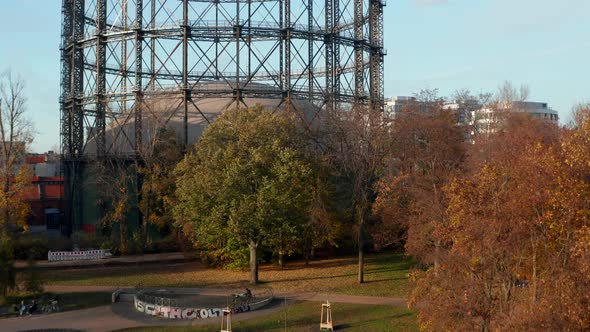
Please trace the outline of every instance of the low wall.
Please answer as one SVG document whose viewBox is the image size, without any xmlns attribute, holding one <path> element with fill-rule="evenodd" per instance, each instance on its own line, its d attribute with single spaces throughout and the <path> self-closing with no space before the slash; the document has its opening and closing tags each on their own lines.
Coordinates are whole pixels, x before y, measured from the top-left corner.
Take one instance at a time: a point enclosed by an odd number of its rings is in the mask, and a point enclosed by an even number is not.
<svg viewBox="0 0 590 332">
<path fill-rule="evenodd" d="M 162 304 L 149 303 L 143 300 L 141 294 L 134 297 L 134 305 L 135 309 L 148 315 L 171 319 L 202 319 L 220 317 L 223 315 L 223 308 L 209 308 L 187 307 L 182 307 L 174 306 L 172 302 L 171 305 L 167 305 L 165 301 L 157 301 Z M 268 304 L 272 299 L 272 295 L 263 299 L 256 299 L 251 303 L 233 307 L 232 309 L 234 314 L 236 314 L 256 310 Z"/>
</svg>

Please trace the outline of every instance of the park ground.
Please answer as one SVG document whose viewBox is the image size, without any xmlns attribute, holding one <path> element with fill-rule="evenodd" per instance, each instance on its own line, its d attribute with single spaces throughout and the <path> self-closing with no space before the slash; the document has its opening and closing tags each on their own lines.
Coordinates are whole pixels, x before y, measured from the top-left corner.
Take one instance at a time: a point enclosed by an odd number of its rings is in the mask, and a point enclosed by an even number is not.
<svg viewBox="0 0 590 332">
<path fill-rule="evenodd" d="M 290 262 L 282 270 L 273 265 L 262 265 L 260 271 L 260 287 L 272 288 L 278 301 L 262 315 L 244 316 L 234 322 L 234 331 L 309 331 L 318 329 L 320 306 L 319 301 L 330 298 L 333 303 L 333 313 L 337 330 L 356 331 L 410 331 L 417 330 L 415 313 L 405 307 L 405 301 L 410 289 L 408 273 L 414 262 L 400 254 L 389 254 L 368 255 L 365 267 L 366 284 L 359 285 L 356 281 L 357 266 L 355 257 L 345 257 L 316 260 L 307 265 L 303 262 Z M 71 299 L 80 298 L 80 308 L 108 304 L 106 294 L 119 287 L 186 287 L 206 289 L 242 289 L 248 285 L 248 272 L 206 267 L 202 263 L 191 261 L 173 261 L 160 264 L 133 264 L 86 266 L 55 269 L 43 269 L 42 274 L 46 290 Z M 146 325 L 138 322 L 136 331 L 189 331 L 188 326 L 168 326 L 171 322 L 164 320 L 150 321 L 148 330 Z M 200 322 L 198 326 L 189 327 L 191 331 L 210 331 L 219 328 L 219 322 Z M 108 310 L 101 307 L 94 310 L 108 316 Z M 126 321 L 121 327 L 134 327 L 133 322 Z M 4 323 L 0 319 L 0 331 Z M 79 309 L 74 306 L 65 309 Z"/>
</svg>

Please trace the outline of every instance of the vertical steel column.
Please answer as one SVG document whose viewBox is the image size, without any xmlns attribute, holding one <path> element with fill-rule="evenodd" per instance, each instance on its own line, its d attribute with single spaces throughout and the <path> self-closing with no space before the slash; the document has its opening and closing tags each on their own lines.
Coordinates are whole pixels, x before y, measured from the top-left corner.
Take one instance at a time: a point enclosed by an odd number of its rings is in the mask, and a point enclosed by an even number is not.
<svg viewBox="0 0 590 332">
<path fill-rule="evenodd" d="M 62 157 L 71 153 L 72 148 L 71 135 L 72 96 L 72 92 L 73 50 L 73 26 L 74 22 L 73 9 L 73 0 L 62 0 L 62 15 L 63 19 L 62 26 L 61 62 L 61 95 L 60 102 L 61 124 L 61 149 Z"/>
<path fill-rule="evenodd" d="M 84 36 L 84 29 L 85 25 L 84 18 L 85 5 L 84 0 L 71 0 L 72 26 L 72 33 L 73 39 L 70 43 L 71 57 L 66 60 L 70 62 L 71 75 L 70 73 L 71 82 L 70 101 L 68 102 L 70 126 L 70 133 L 69 148 L 66 152 L 65 168 L 66 186 L 66 203 L 68 207 L 66 214 L 67 221 L 69 224 L 68 232 L 74 232 L 80 230 L 83 222 L 83 211 L 82 207 L 83 195 L 82 185 L 83 165 L 83 141 L 84 137 L 83 122 L 84 117 L 81 99 L 83 94 L 84 74 L 84 52 L 80 42 Z"/>
<path fill-rule="evenodd" d="M 283 93 L 286 106 L 285 108 L 287 112 L 291 112 L 291 89 L 291 48 L 291 33 L 292 29 L 291 24 L 291 13 L 290 0 L 284 0 L 285 10 L 285 26 L 283 30 L 283 36 L 285 43 L 285 82 L 284 87 L 285 89 Z"/>
<path fill-rule="evenodd" d="M 383 15 L 383 11 L 385 4 L 385 0 L 378 0 L 378 8 L 376 24 L 377 24 L 377 31 L 379 40 L 378 43 L 379 46 L 377 62 L 378 72 L 378 79 L 379 85 L 377 89 L 378 93 L 378 107 L 381 112 L 384 112 L 385 108 L 384 83 L 384 58 L 386 54 L 384 47 L 384 36 Z"/>
<path fill-rule="evenodd" d="M 143 33 L 143 0 L 136 0 L 135 17 L 136 15 L 135 26 L 135 80 L 133 90 L 135 102 L 134 109 L 135 120 L 134 123 L 135 128 L 134 143 L 135 160 L 136 166 L 144 162 L 142 155 L 143 149 L 143 137 L 142 133 L 143 129 L 142 123 L 143 117 L 143 83 L 142 79 L 143 67 L 143 44 L 144 40 Z M 136 183 L 137 205 L 142 199 L 143 174 L 136 168 Z M 140 208 L 136 205 L 138 225 L 143 225 L 144 221 L 144 216 Z M 126 7 L 125 12 L 128 12 Z"/>
<path fill-rule="evenodd" d="M 334 75 L 334 55 L 333 48 L 334 44 L 333 13 L 333 0 L 325 0 L 325 32 L 324 36 L 325 58 L 326 65 L 325 66 L 325 102 L 327 111 L 332 111 L 334 104 L 334 81 L 333 83 Z"/>
<path fill-rule="evenodd" d="M 314 88 L 314 40 L 311 33 L 308 36 L 308 96 L 310 103 L 314 98 L 313 92 Z M 313 15 L 313 4 L 314 0 L 307 0 L 308 18 L 308 31 L 311 32 L 315 29 L 313 23 L 315 19 Z"/>
<path fill-rule="evenodd" d="M 247 37 L 248 57 L 248 74 L 247 81 L 249 82 L 254 79 L 253 78 L 251 63 L 252 53 L 252 34 L 251 36 L 252 30 L 252 7 L 251 9 L 252 0 L 247 0 L 248 6 L 248 33 Z"/>
<path fill-rule="evenodd" d="M 128 40 L 126 36 L 121 40 L 121 66 L 120 70 L 121 78 L 121 91 L 122 93 L 121 110 L 124 115 L 127 111 L 127 96 L 128 64 L 128 50 L 127 48 L 128 44 Z M 122 1 L 121 6 L 121 23 L 124 31 L 128 31 L 128 1 Z"/>
<path fill-rule="evenodd" d="M 105 112 L 104 95 L 106 88 L 106 43 L 105 39 L 107 14 L 107 0 L 97 0 L 97 19 L 96 42 L 96 81 L 96 89 L 95 93 L 96 103 L 96 140 L 97 156 L 102 158 L 105 154 L 106 146 L 105 135 L 106 117 Z"/>
<path fill-rule="evenodd" d="M 151 76 L 152 74 L 151 81 L 151 90 L 154 91 L 156 82 L 156 50 L 155 52 L 156 46 L 156 41 L 154 37 L 152 37 L 150 42 L 151 50 L 150 56 Z M 156 27 L 156 0 L 151 0 L 151 24 L 152 34 Z"/>
<path fill-rule="evenodd" d="M 73 213 L 72 194 L 73 184 L 71 154 L 73 148 L 72 143 L 71 127 L 73 110 L 72 85 L 73 61 L 73 43 L 74 7 L 73 0 L 62 0 L 62 13 L 63 17 L 62 30 L 61 61 L 62 68 L 60 108 L 61 118 L 61 135 L 62 171 L 65 181 L 64 189 L 65 201 L 65 224 L 62 232 L 66 234 L 70 233 L 73 223 Z"/>
<path fill-rule="evenodd" d="M 279 41 L 279 85 L 281 92 L 284 92 L 284 36 L 283 32 L 284 26 L 284 0 L 279 0 L 279 37 L 278 35 Z"/>
<path fill-rule="evenodd" d="M 354 104 L 360 104 L 364 102 L 364 53 L 363 49 L 364 39 L 364 33 L 363 28 L 365 20 L 364 17 L 363 6 L 364 0 L 354 0 L 354 36 L 355 40 L 354 45 L 355 59 L 354 65 L 355 81 Z"/>
<path fill-rule="evenodd" d="M 143 71 L 143 43 L 144 39 L 143 34 L 143 0 L 136 0 L 136 6 L 135 10 L 136 14 L 135 41 L 136 48 L 134 93 L 135 103 L 134 111 L 135 119 L 134 125 L 135 125 L 135 144 L 134 148 L 137 159 L 139 157 L 143 147 L 142 127 L 143 95 L 142 73 Z M 152 76 L 154 71 L 153 63 L 152 62 Z M 152 80 L 152 90 L 154 87 L 154 80 Z M 153 59 L 154 51 L 152 48 L 152 57 Z"/>
<path fill-rule="evenodd" d="M 73 73 L 72 77 L 73 85 L 73 95 L 74 103 L 73 108 L 72 127 L 73 149 L 72 153 L 75 158 L 79 158 L 82 157 L 84 136 L 83 117 L 84 117 L 81 101 L 84 92 L 84 51 L 81 44 L 81 40 L 83 40 L 85 24 L 84 17 L 85 5 L 84 0 L 74 1 L 74 40 L 75 38 L 73 57 Z"/>
<path fill-rule="evenodd" d="M 383 5 L 382 0 L 370 0 L 369 17 L 370 50 L 370 107 L 375 110 L 384 111 L 383 85 L 383 59 L 384 55 L 383 44 Z"/>
<path fill-rule="evenodd" d="M 338 110 L 339 108 L 340 94 L 341 85 L 340 81 L 341 77 L 340 50 L 340 41 L 337 39 L 340 33 L 340 19 L 341 15 L 340 4 L 340 0 L 333 0 L 333 10 L 334 12 L 333 17 L 334 21 L 333 26 L 334 31 L 333 36 L 334 47 L 333 52 L 334 52 L 333 57 L 334 56 L 333 64 L 334 68 L 333 72 L 334 76 L 334 99 L 335 109 Z"/>
<path fill-rule="evenodd" d="M 182 62 L 183 77 L 182 79 L 183 101 L 183 109 L 184 113 L 183 122 L 183 130 L 184 144 L 186 150 L 188 147 L 188 104 L 191 98 L 190 94 L 190 90 L 188 86 L 188 43 L 190 36 L 189 17 L 189 13 L 188 0 L 183 0 L 183 37 L 182 41 L 183 45 Z"/>
<path fill-rule="evenodd" d="M 241 84 L 240 79 L 240 41 L 242 33 L 240 18 L 240 1 L 236 0 L 236 14 L 234 28 L 234 34 L 236 42 L 236 53 L 235 57 L 236 61 L 236 86 L 234 89 L 234 96 L 236 104 L 236 108 L 239 108 L 240 102 L 242 98 L 241 95 L 242 90 L 240 84 Z"/>
<path fill-rule="evenodd" d="M 215 77 L 214 75 L 215 80 L 219 80 L 220 76 L 219 67 L 219 56 L 220 58 L 219 49 L 219 41 L 220 43 L 219 34 L 219 0 L 212 0 L 215 4 L 215 34 L 214 38 L 215 48 L 215 57 L 214 61 L 215 71 Z"/>
</svg>

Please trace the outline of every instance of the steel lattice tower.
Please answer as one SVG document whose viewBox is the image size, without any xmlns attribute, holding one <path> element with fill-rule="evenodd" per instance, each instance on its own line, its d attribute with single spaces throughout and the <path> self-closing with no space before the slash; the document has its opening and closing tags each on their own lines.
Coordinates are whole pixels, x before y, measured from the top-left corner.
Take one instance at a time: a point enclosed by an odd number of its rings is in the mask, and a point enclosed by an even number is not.
<svg viewBox="0 0 590 332">
<path fill-rule="evenodd" d="M 138 152 L 142 143 L 142 114 L 147 110 L 143 100 L 156 96 L 161 98 L 174 97 L 178 102 L 178 111 L 184 114 L 184 143 L 188 143 L 187 122 L 189 110 L 195 110 L 205 117 L 195 102 L 204 98 L 230 98 L 238 105 L 246 106 L 246 98 L 275 98 L 281 100 L 280 106 L 288 110 L 294 107 L 293 100 L 304 99 L 311 102 L 319 109 L 334 109 L 344 105 L 367 104 L 374 108 L 383 109 L 383 0 L 76 0 L 63 0 L 62 8 L 63 22 L 61 53 L 62 68 L 61 125 L 61 143 L 66 181 L 66 217 L 71 221 L 81 220 L 82 170 L 88 159 L 107 158 L 112 155 L 112 148 L 105 139 L 106 127 L 113 121 L 127 121 L 135 128 L 131 144 Z M 88 128 L 92 128 L 95 150 L 90 154 L 85 150 L 90 136 Z"/>
</svg>

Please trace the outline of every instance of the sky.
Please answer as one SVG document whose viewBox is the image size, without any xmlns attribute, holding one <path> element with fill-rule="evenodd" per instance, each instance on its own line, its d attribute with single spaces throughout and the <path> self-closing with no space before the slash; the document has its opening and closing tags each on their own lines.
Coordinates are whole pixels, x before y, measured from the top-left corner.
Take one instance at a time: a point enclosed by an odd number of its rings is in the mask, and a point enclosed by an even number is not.
<svg viewBox="0 0 590 332">
<path fill-rule="evenodd" d="M 410 95 L 422 89 L 439 89 L 441 96 L 449 96 L 459 89 L 468 89 L 475 93 L 494 92 L 506 80 L 518 86 L 525 83 L 530 89 L 530 100 L 547 102 L 559 112 L 563 124 L 569 120 L 572 108 L 578 103 L 590 101 L 590 91 L 588 83 L 590 76 L 590 27 L 587 16 L 590 11 L 590 0 L 388 0 L 384 12 L 385 44 L 388 54 L 385 59 L 385 96 Z M 26 81 L 29 113 L 37 134 L 31 150 L 37 152 L 59 149 L 59 122 L 60 66 L 61 0 L 0 0 L 0 72 L 10 69 Z"/>
</svg>

